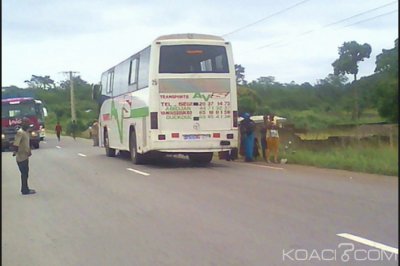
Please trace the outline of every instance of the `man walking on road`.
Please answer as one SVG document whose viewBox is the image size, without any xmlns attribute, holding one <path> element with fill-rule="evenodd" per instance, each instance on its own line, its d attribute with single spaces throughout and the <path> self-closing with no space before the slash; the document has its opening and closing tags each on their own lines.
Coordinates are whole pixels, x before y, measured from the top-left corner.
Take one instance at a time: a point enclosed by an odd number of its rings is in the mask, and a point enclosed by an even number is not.
<svg viewBox="0 0 400 266">
<path fill-rule="evenodd" d="M 59 122 L 57 122 L 57 124 L 55 128 L 56 133 L 58 140 L 59 141 L 60 141 L 60 137 L 62 130 L 62 128 Z"/>
<path fill-rule="evenodd" d="M 17 164 L 21 173 L 21 192 L 23 195 L 34 194 L 37 192 L 33 189 L 29 189 L 28 183 L 29 167 L 29 158 L 31 155 L 30 143 L 30 139 L 28 131 L 30 123 L 29 118 L 23 117 L 22 122 L 21 128 L 17 131 L 13 145 L 14 149 L 13 156 L 17 156 L 16 157 Z"/>
</svg>

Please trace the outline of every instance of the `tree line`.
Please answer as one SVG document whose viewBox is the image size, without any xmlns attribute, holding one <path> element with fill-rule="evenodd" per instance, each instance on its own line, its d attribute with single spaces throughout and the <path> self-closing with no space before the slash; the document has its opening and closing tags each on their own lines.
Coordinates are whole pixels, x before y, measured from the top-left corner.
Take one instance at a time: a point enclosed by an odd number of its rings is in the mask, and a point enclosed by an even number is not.
<svg viewBox="0 0 400 266">
<path fill-rule="evenodd" d="M 64 80 L 57 84 L 48 76 L 44 76 L 32 75 L 31 79 L 24 82 L 28 84 L 28 88 L 22 89 L 14 86 L 2 88 L 2 96 L 7 97 L 11 95 L 19 97 L 34 97 L 43 101 L 44 104 L 48 111 L 48 116 L 46 119 L 46 127 L 51 130 L 53 130 L 57 122 L 60 122 L 63 127 L 65 133 L 69 134 L 71 127 L 71 107 L 70 80 Z M 97 102 L 92 97 L 93 89 L 92 91 L 93 86 L 84 80 L 80 76 L 76 76 L 72 80 L 74 87 L 76 118 L 77 126 L 79 131 L 83 131 L 87 129 L 99 115 Z"/>
</svg>

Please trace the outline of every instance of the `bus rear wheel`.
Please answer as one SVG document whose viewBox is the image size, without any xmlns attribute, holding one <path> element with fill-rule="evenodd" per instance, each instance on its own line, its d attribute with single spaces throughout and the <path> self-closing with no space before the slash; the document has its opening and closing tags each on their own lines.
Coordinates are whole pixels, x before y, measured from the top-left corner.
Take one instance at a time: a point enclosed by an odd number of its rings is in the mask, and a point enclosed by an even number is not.
<svg viewBox="0 0 400 266">
<path fill-rule="evenodd" d="M 143 154 L 139 154 L 137 151 L 137 147 L 136 132 L 133 130 L 130 135 L 130 149 L 131 161 L 135 164 L 140 164 L 144 163 L 145 159 Z"/>
<path fill-rule="evenodd" d="M 200 153 L 190 153 L 189 156 L 190 161 L 194 163 L 206 164 L 211 162 L 213 155 L 213 153 L 211 152 L 204 152 Z"/>
<path fill-rule="evenodd" d="M 109 147 L 109 141 L 108 132 L 106 131 L 104 131 L 104 144 L 107 158 L 108 157 L 115 157 L 116 151 L 115 149 Z"/>
</svg>

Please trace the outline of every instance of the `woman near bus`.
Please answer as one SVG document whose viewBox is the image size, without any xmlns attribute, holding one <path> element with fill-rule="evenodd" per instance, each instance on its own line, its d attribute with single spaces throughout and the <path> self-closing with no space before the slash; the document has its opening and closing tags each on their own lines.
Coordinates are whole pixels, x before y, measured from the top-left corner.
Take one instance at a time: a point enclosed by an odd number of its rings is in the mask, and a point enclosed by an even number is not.
<svg viewBox="0 0 400 266">
<path fill-rule="evenodd" d="M 266 133 L 267 139 L 267 143 L 266 158 L 268 163 L 270 163 L 270 159 L 269 161 L 271 151 L 272 151 L 274 158 L 274 163 L 278 163 L 279 138 L 278 127 L 276 122 L 274 119 L 274 114 L 270 114 L 267 119 L 267 123 L 266 128 L 267 126 L 267 135 Z"/>
</svg>

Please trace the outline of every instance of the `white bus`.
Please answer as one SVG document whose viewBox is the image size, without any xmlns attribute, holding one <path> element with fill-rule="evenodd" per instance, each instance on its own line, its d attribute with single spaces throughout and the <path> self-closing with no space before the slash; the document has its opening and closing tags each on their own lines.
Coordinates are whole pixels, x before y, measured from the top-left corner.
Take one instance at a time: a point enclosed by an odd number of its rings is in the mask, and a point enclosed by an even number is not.
<svg viewBox="0 0 400 266">
<path fill-rule="evenodd" d="M 110 157 L 115 156 L 117 150 L 130 152 L 133 163 L 138 164 L 145 162 L 156 155 L 171 154 L 179 154 L 188 155 L 190 160 L 194 162 L 207 163 L 211 161 L 214 152 L 227 151 L 238 147 L 238 120 L 237 93 L 235 73 L 231 44 L 220 37 L 201 34 L 176 34 L 162 36 L 154 40 L 151 45 L 104 72 L 101 77 L 100 113 L 99 118 L 100 127 L 99 134 L 100 145 L 105 147 L 106 155 Z"/>
</svg>

